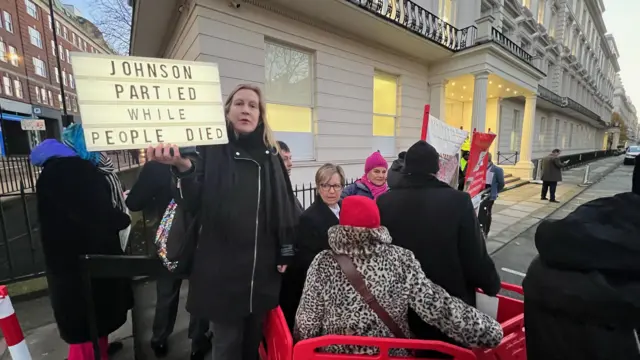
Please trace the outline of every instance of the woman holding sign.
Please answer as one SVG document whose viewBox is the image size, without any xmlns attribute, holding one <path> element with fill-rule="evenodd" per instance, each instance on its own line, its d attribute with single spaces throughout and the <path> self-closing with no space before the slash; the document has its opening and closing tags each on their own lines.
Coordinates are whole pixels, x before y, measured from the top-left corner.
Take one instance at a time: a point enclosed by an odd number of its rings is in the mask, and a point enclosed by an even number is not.
<svg viewBox="0 0 640 360">
<path fill-rule="evenodd" d="M 241 85 L 232 91 L 225 104 L 229 144 L 199 148 L 201 157 L 195 162 L 181 156 L 177 146 L 166 144 L 147 149 L 147 159 L 172 165 L 177 181 L 176 203 L 200 215 L 202 225 L 190 278 L 190 288 L 186 309 L 194 316 L 210 319 L 214 333 L 213 344 L 213 357 L 217 360 L 255 360 L 262 335 L 262 325 L 266 313 L 278 305 L 281 277 L 294 254 L 293 242 L 296 223 L 295 202 L 289 178 L 277 149 L 277 145 L 267 121 L 265 106 L 260 89 L 252 85 Z"/>
</svg>

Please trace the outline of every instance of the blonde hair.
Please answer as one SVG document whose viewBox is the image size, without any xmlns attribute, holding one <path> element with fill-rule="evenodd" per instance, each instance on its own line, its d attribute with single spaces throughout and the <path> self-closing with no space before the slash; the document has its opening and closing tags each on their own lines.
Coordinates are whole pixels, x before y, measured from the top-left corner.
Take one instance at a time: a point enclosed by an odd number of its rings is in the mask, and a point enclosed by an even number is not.
<svg viewBox="0 0 640 360">
<path fill-rule="evenodd" d="M 264 133 L 263 137 L 264 143 L 269 149 L 274 148 L 278 151 L 280 151 L 279 147 L 267 120 L 266 106 L 262 92 L 258 86 L 250 84 L 240 84 L 229 94 L 225 102 L 224 107 L 225 114 L 227 125 L 231 122 L 228 118 L 233 99 L 237 92 L 241 90 L 250 90 L 256 93 L 259 99 L 259 122 L 264 123 Z"/>
<path fill-rule="evenodd" d="M 326 179 L 330 179 L 333 175 L 338 174 L 340 178 L 340 182 L 343 187 L 345 186 L 346 180 L 345 174 L 341 166 L 330 163 L 326 163 L 317 170 L 315 177 L 316 186 L 318 187 L 322 185 L 322 181 Z"/>
</svg>

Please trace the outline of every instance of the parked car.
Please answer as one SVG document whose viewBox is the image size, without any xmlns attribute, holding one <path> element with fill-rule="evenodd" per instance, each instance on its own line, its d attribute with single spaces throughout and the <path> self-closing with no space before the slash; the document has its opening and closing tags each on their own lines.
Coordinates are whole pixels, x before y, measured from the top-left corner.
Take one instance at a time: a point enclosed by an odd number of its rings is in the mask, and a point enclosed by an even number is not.
<svg viewBox="0 0 640 360">
<path fill-rule="evenodd" d="M 625 155 L 624 161 L 624 165 L 634 165 L 636 157 L 640 154 L 640 145 L 635 145 L 637 146 L 630 146 L 627 151 Z"/>
</svg>

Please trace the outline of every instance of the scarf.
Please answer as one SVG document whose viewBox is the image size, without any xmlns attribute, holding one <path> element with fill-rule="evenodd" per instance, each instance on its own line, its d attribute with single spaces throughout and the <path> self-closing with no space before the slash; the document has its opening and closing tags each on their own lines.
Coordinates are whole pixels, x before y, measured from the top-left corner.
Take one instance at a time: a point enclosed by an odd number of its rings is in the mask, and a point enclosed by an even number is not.
<svg viewBox="0 0 640 360">
<path fill-rule="evenodd" d="M 117 175 L 116 170 L 111 159 L 107 156 L 101 153 L 98 153 L 98 162 L 96 165 L 98 169 L 105 177 L 109 185 L 112 205 L 117 209 L 123 212 L 127 212 L 122 186 L 119 178 Z"/>
<path fill-rule="evenodd" d="M 297 224 L 296 207 L 292 187 L 283 162 L 275 149 L 271 149 L 270 154 L 266 154 L 267 147 L 263 143 L 264 126 L 260 124 L 252 134 L 238 137 L 230 126 L 226 129 L 230 143 L 223 145 L 205 146 L 197 151 L 201 154 L 204 171 L 204 176 L 202 216 L 205 224 L 211 224 L 208 236 L 220 238 L 224 241 L 230 241 L 227 225 L 233 221 L 239 221 L 232 218 L 227 205 L 233 201 L 229 190 L 236 181 L 235 161 L 233 157 L 234 147 L 240 147 L 251 155 L 262 167 L 264 171 L 264 188 L 266 212 L 266 219 L 268 231 L 276 236 L 280 245 L 280 257 L 293 257 L 294 231 Z"/>
<path fill-rule="evenodd" d="M 378 186 L 373 183 L 368 179 L 366 174 L 359 179 L 359 181 L 367 187 L 371 192 L 374 200 L 375 200 L 382 194 L 386 193 L 388 190 L 388 185 L 386 181 L 383 185 Z"/>
<path fill-rule="evenodd" d="M 73 123 L 64 129 L 62 136 L 62 142 L 68 146 L 76 152 L 78 156 L 85 160 L 89 161 L 95 165 L 98 165 L 100 158 L 100 152 L 89 152 L 86 147 L 83 129 L 81 124 Z"/>
</svg>

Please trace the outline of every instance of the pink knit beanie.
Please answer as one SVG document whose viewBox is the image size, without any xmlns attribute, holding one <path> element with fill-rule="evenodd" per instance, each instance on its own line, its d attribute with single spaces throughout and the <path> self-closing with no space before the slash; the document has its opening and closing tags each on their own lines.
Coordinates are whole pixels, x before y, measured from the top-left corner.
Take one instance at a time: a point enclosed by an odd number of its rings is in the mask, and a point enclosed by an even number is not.
<svg viewBox="0 0 640 360">
<path fill-rule="evenodd" d="M 371 170 L 377 167 L 383 167 L 388 170 L 388 164 L 386 160 L 384 158 L 379 151 L 377 151 L 373 153 L 366 159 L 365 166 L 365 174 L 369 173 Z"/>
</svg>

